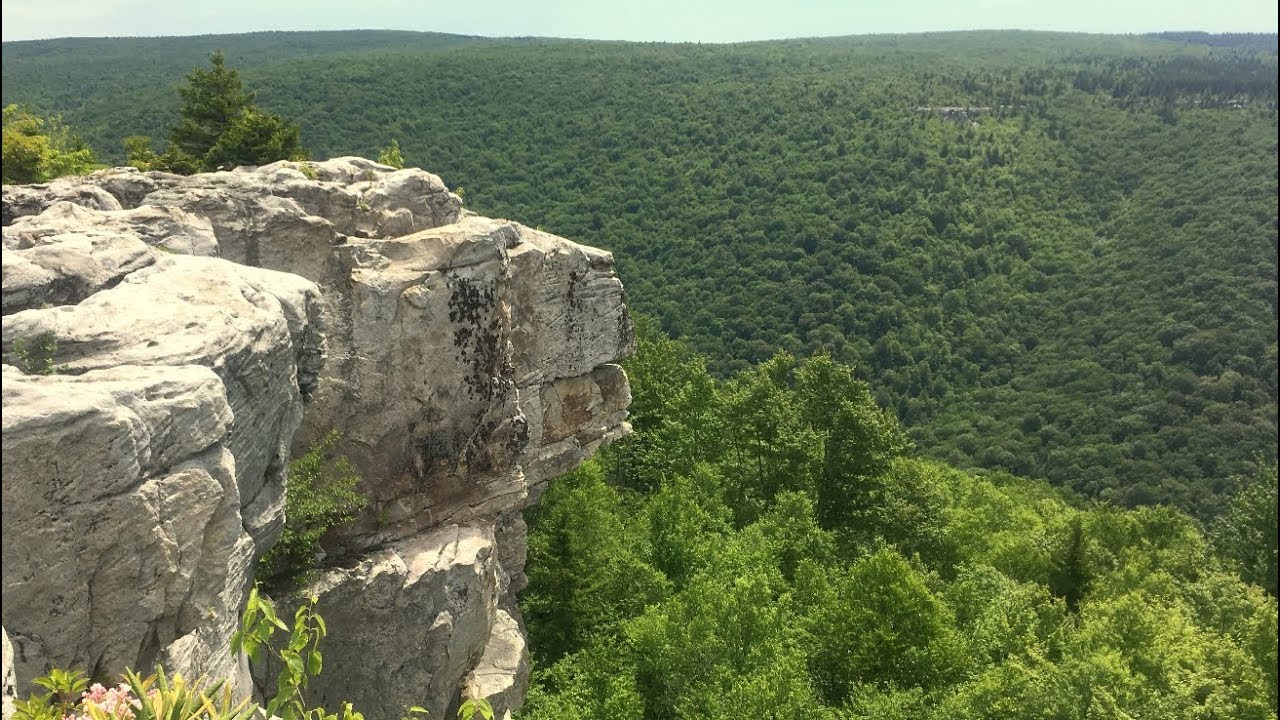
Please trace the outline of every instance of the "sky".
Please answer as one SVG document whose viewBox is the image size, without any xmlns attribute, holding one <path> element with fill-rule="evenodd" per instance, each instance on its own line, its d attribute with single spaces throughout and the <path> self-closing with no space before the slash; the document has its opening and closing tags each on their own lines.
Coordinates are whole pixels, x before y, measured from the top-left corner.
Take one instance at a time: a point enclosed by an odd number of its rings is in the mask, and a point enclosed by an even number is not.
<svg viewBox="0 0 1280 720">
<path fill-rule="evenodd" d="M 1111 33 L 1135 33 L 1169 30 L 1197 30 L 1211 32 L 1277 32 L 1277 0 L 631 0 L 623 3 L 606 0 L 367 0 L 363 2 L 313 0 L 0 0 L 0 33 L 5 41 L 59 37 L 183 35 L 281 30 L 395 29 L 491 36 L 539 36 L 646 41 L 731 42 L 780 38 L 979 29 L 1021 29 Z"/>
</svg>

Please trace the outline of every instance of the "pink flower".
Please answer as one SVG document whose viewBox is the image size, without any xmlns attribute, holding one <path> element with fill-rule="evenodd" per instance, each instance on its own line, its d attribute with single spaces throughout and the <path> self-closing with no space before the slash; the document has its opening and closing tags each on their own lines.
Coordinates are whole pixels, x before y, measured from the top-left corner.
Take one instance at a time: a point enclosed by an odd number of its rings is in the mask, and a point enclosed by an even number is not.
<svg viewBox="0 0 1280 720">
<path fill-rule="evenodd" d="M 91 701 L 95 703 L 100 703 L 103 699 L 107 691 L 105 687 L 100 683 L 94 683 L 89 689 L 89 690 L 82 693 L 82 699 Z"/>
<path fill-rule="evenodd" d="M 114 717 L 118 720 L 132 720 L 135 716 L 133 709 L 137 700 L 131 696 L 131 687 L 126 683 L 122 683 L 116 687 L 108 689 L 96 682 L 89 690 L 83 693 L 81 705 L 82 709 L 87 709 L 89 705 L 95 706 L 108 715 Z M 86 712 L 79 717 L 69 717 L 62 720 L 90 720 Z"/>
</svg>

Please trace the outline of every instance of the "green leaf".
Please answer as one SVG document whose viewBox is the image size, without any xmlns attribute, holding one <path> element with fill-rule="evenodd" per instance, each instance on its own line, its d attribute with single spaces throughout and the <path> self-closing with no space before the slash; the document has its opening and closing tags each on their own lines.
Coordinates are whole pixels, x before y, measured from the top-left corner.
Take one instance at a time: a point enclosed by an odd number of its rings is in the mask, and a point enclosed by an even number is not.
<svg viewBox="0 0 1280 720">
<path fill-rule="evenodd" d="M 485 720 L 493 720 L 494 716 L 493 710 L 490 704 L 486 699 L 480 698 L 470 698 L 465 700 L 459 709 L 458 714 L 459 720 L 474 720 L 474 716 L 478 713 Z"/>
<path fill-rule="evenodd" d="M 322 670 L 322 657 L 320 652 L 314 649 L 307 655 L 307 672 L 313 676 L 318 676 Z"/>
</svg>

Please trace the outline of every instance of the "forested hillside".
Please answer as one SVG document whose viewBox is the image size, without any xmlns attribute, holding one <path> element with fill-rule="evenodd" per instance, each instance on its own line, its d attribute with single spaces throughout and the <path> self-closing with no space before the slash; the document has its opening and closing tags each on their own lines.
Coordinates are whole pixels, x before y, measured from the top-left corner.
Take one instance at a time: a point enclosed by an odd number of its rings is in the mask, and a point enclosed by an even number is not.
<svg viewBox="0 0 1280 720">
<path fill-rule="evenodd" d="M 121 159 L 123 137 L 140 133 L 160 138 L 177 117 L 176 83 L 221 46 L 264 108 L 296 120 L 311 155 L 375 154 L 394 138 L 409 163 L 437 171 L 481 213 L 511 217 L 615 252 L 633 304 L 704 356 L 717 377 L 742 371 L 784 349 L 802 358 L 821 351 L 853 367 L 902 423 L 921 454 L 958 466 L 1007 470 L 1127 505 L 1172 501 L 1205 518 L 1217 514 L 1232 478 L 1276 457 L 1277 93 L 1275 36 L 1143 38 L 1003 32 L 786 41 L 719 46 L 553 41 L 500 41 L 398 33 L 313 33 L 171 39 L 73 40 L 4 44 L 3 101 L 62 116 L 104 157 Z"/>
<path fill-rule="evenodd" d="M 551 486 L 534 512 L 528 565 L 531 583 L 522 600 L 530 635 L 536 681 L 523 717 L 529 720 L 630 720 L 782 718 L 841 720 L 1082 719 L 1179 720 L 1195 718 L 1270 719 L 1276 718 L 1276 466 L 1252 473 L 1207 534 L 1191 517 L 1169 507 L 1124 510 L 1006 474 L 974 476 L 913 456 L 894 417 L 875 406 L 867 386 L 824 355 L 802 361 L 783 355 L 717 383 L 684 345 L 648 334 L 628 368 L 633 384 L 636 433 Z"/>
</svg>

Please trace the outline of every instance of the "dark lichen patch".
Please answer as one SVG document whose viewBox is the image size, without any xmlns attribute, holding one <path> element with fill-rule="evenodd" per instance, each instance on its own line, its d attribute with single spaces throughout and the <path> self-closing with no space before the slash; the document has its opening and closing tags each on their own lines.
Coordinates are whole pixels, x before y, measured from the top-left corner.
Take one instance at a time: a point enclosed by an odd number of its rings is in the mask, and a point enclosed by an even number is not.
<svg viewBox="0 0 1280 720">
<path fill-rule="evenodd" d="M 477 428 L 475 433 L 469 440 L 464 452 L 464 458 L 465 465 L 462 469 L 464 477 L 487 472 L 497 469 L 498 463 L 490 446 L 488 440 L 493 437 L 499 426 L 498 421 L 490 420 L 483 423 Z"/>
<path fill-rule="evenodd" d="M 583 319 L 590 315 L 590 309 L 586 307 L 585 290 L 588 274 L 575 270 L 571 270 L 568 275 L 568 281 L 565 298 L 566 308 L 565 329 L 569 345 L 577 344 L 584 333 Z"/>
<path fill-rule="evenodd" d="M 507 443 L 507 450 L 514 455 L 522 452 L 528 445 L 530 437 L 528 421 L 523 415 L 513 418 L 511 425 L 512 431 Z"/>
<path fill-rule="evenodd" d="M 471 444 L 466 448 L 464 472 L 469 475 L 499 470 L 511 466 L 527 446 L 529 441 L 529 432 L 527 420 L 522 416 L 514 416 L 483 422 L 473 436 Z"/>
<path fill-rule="evenodd" d="M 583 279 L 583 274 L 573 269 L 569 274 L 568 284 L 566 292 L 566 304 L 571 311 L 576 311 L 580 309 L 581 299 L 579 293 L 579 288 Z"/>
<path fill-rule="evenodd" d="M 456 475 L 458 471 L 459 451 L 462 439 L 456 428 L 445 428 L 427 434 L 415 440 L 414 447 L 414 469 L 418 480 L 445 475 Z"/>
<path fill-rule="evenodd" d="M 622 304 L 618 325 L 619 346 L 628 355 L 634 352 L 636 340 L 634 326 L 627 304 Z"/>
<path fill-rule="evenodd" d="M 449 319 L 455 325 L 454 340 L 460 362 L 465 366 L 464 383 L 471 396 L 488 401 L 496 397 L 502 384 L 499 379 L 505 375 L 507 369 L 502 340 L 501 325 L 495 288 L 492 284 L 483 284 L 450 273 L 446 278 L 446 284 L 451 292 L 449 303 Z"/>
</svg>

